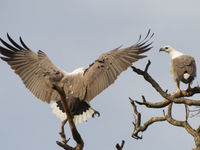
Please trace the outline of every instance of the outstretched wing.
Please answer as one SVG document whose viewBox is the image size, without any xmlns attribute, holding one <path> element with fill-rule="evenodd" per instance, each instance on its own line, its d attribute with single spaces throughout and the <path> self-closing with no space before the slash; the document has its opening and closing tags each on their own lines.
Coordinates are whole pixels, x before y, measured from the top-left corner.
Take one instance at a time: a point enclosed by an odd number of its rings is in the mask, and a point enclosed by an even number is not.
<svg viewBox="0 0 200 150">
<path fill-rule="evenodd" d="M 51 84 L 52 82 L 56 82 L 60 81 L 63 77 L 64 75 L 63 71 L 54 65 L 47 56 L 44 52 L 40 51 L 39 50 L 37 54 L 30 50 L 24 43 L 21 38 L 20 36 L 20 39 L 21 45 L 19 45 L 7 34 L 8 39 L 11 43 L 12 45 L 9 44 L 0 38 L 1 43 L 6 47 L 4 47 L 0 46 L 0 53 L 5 57 L 0 57 L 3 60 L 9 64 L 14 71 L 15 69 L 15 73 L 19 75 L 26 87 L 39 99 L 48 103 L 52 100 L 58 100 L 59 96 L 56 91 L 52 89 Z"/>
<path fill-rule="evenodd" d="M 122 49 L 118 48 L 115 49 L 111 51 L 104 53 L 92 64 L 86 70 L 84 74 L 84 79 L 86 83 L 87 87 L 87 94 L 85 100 L 89 101 L 94 98 L 94 97 L 100 93 L 115 81 L 120 74 L 122 72 L 132 65 L 132 63 L 136 61 L 145 57 L 147 56 L 143 55 L 139 55 L 151 49 L 152 47 L 151 48 L 152 41 L 150 44 L 149 41 L 153 36 L 155 34 L 150 34 L 150 29 L 146 37 L 141 42 L 141 36 L 136 44 L 127 48 Z"/>
</svg>

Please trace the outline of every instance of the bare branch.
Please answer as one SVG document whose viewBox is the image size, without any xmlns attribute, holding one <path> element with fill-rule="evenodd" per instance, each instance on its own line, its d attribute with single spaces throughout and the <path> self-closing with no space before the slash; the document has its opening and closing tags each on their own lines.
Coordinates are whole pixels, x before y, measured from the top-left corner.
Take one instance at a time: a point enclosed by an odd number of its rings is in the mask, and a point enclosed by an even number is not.
<svg viewBox="0 0 200 150">
<path fill-rule="evenodd" d="M 137 73 L 138 75 L 142 75 L 146 81 L 148 81 L 161 95 L 161 96 L 165 97 L 169 96 L 165 93 L 167 92 L 164 92 L 157 82 L 147 73 L 149 72 L 147 72 L 149 67 L 151 63 L 150 60 L 149 60 L 145 68 L 145 71 L 143 71 L 133 66 L 132 67 L 133 71 Z"/>
<path fill-rule="evenodd" d="M 144 72 L 147 72 L 149 67 L 151 63 L 151 61 L 149 59 L 148 62 L 145 68 Z"/>
<path fill-rule="evenodd" d="M 165 99 L 166 100 L 164 100 L 161 102 L 154 103 L 146 101 L 142 101 L 142 102 L 135 100 L 136 103 L 140 105 L 144 105 L 149 108 L 161 108 L 165 107 L 169 105 L 169 103 L 172 103 L 170 101 Z"/>
<path fill-rule="evenodd" d="M 117 150 L 122 150 L 125 143 L 125 141 L 123 139 L 121 145 L 117 144 L 116 145 Z"/>
<path fill-rule="evenodd" d="M 141 114 L 138 112 L 137 107 L 134 102 L 131 98 L 129 98 L 133 108 L 134 114 L 137 116 L 133 123 L 134 125 L 134 129 L 132 135 L 133 138 L 138 139 L 142 139 L 142 136 L 139 136 L 138 133 L 141 132 L 145 131 L 148 127 L 149 126 L 154 123 L 157 122 L 164 121 L 166 120 L 165 116 L 159 117 L 153 117 L 149 119 L 149 120 L 145 122 L 143 126 L 141 126 Z"/>
<path fill-rule="evenodd" d="M 166 120 L 171 124 L 176 126 L 185 127 L 183 126 L 184 122 L 185 121 L 180 121 L 173 119 L 171 114 L 172 108 L 172 104 L 171 102 L 168 106 L 168 112 L 166 116 Z"/>
<path fill-rule="evenodd" d="M 189 109 L 187 105 L 185 103 L 185 114 L 186 112 L 185 116 L 185 120 L 188 121 L 189 115 Z"/>
<path fill-rule="evenodd" d="M 74 150 L 74 148 L 68 145 L 58 141 L 56 141 L 57 145 L 58 145 L 64 149 L 67 150 Z"/>
<path fill-rule="evenodd" d="M 195 100 L 183 98 L 178 98 L 168 97 L 170 101 L 171 101 L 177 104 L 185 104 L 189 106 L 200 106 L 200 101 L 199 100 Z"/>
<path fill-rule="evenodd" d="M 61 131 L 62 143 L 57 141 L 57 144 L 66 150 L 82 150 L 84 145 L 84 143 L 81 137 L 76 128 L 75 124 L 74 124 L 72 115 L 69 108 L 68 104 L 66 100 L 66 97 L 63 86 L 62 88 L 61 88 L 56 85 L 53 86 L 53 87 L 59 94 L 61 98 L 61 102 L 65 112 L 66 112 L 67 120 L 66 120 L 62 122 Z M 64 126 L 67 121 L 68 119 L 69 124 L 72 134 L 73 138 L 76 142 L 77 144 L 75 148 L 70 147 L 72 146 L 67 145 L 67 140 L 65 139 Z M 68 98 L 70 98 L 69 96 Z"/>
<path fill-rule="evenodd" d="M 195 145 L 198 147 L 196 148 L 200 148 L 200 135 L 197 128 L 197 130 L 196 130 L 191 127 L 187 121 L 179 121 L 172 118 L 171 112 L 172 106 L 172 102 L 170 105 L 169 103 L 168 110 L 168 114 L 166 116 L 167 121 L 171 124 L 175 126 L 177 126 L 184 127 L 188 133 L 192 135 L 194 137 Z"/>
<path fill-rule="evenodd" d="M 186 104 L 190 106 L 200 106 L 200 101 L 194 100 L 183 98 L 184 97 L 188 97 L 198 93 L 200 93 L 200 87 L 195 87 L 188 90 L 181 91 L 180 93 L 175 93 L 172 95 L 168 94 L 162 90 L 162 89 L 159 85 L 147 72 L 150 64 L 150 62 L 149 60 L 146 66 L 144 71 L 141 70 L 133 66 L 132 67 L 133 71 L 140 75 L 142 75 L 147 82 L 149 82 L 160 95 L 165 98 L 165 99 L 178 104 Z M 137 103 L 140 104 L 145 105 L 154 108 L 164 107 L 168 104 L 164 99 L 163 103 L 152 104 L 148 104 L 143 102 L 144 103 Z"/>
<path fill-rule="evenodd" d="M 64 128 L 65 125 L 68 119 L 66 118 L 63 122 L 62 120 L 61 128 L 61 132 L 59 133 L 62 139 L 62 143 L 66 144 L 70 139 L 70 137 L 67 141 L 66 138 Z"/>
<path fill-rule="evenodd" d="M 134 111 L 134 112 L 138 117 L 134 123 L 134 126 L 133 137 L 137 139 L 138 139 L 142 138 L 137 135 L 141 131 L 145 131 L 149 125 L 150 125 L 155 122 L 168 120 L 169 123 L 175 126 L 183 127 L 188 133 L 194 137 L 196 148 L 195 150 L 199 150 L 200 148 L 200 125 L 195 131 L 190 125 L 187 121 L 188 119 L 188 106 L 200 106 L 200 101 L 198 100 L 194 100 L 185 98 L 185 97 L 189 97 L 194 95 L 200 93 L 200 87 L 196 87 L 181 91 L 181 92 L 174 93 L 171 95 L 166 92 L 164 92 L 157 82 L 147 73 L 148 69 L 151 64 L 149 60 L 144 71 L 141 70 L 133 66 L 132 67 L 133 71 L 140 75 L 142 75 L 146 81 L 150 83 L 157 92 L 164 98 L 166 98 L 161 102 L 155 103 L 147 102 L 144 96 L 142 96 L 142 101 L 134 101 L 138 104 L 141 105 L 145 105 L 146 107 L 153 108 L 162 108 L 168 106 L 168 111 L 166 116 L 164 110 L 163 113 L 164 117 L 152 117 L 149 121 L 145 122 L 143 126 L 139 125 L 141 124 L 141 115 L 137 110 L 137 108 L 133 100 L 131 103 Z M 172 113 L 172 105 L 173 103 L 180 104 L 185 104 L 185 108 L 186 112 L 185 116 L 185 121 L 183 121 L 175 120 L 172 116 L 171 111 Z M 138 119 L 139 121 L 138 125 L 137 123 Z M 140 114 L 139 116 L 136 114 Z"/>
</svg>

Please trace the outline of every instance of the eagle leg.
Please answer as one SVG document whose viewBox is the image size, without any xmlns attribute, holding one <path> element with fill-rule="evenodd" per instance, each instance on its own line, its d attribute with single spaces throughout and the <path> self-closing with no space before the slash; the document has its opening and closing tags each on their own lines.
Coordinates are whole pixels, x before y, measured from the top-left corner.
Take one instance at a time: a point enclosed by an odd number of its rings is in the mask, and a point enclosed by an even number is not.
<svg viewBox="0 0 200 150">
<path fill-rule="evenodd" d="M 178 81 L 176 81 L 177 90 L 176 93 L 181 93 L 180 84 L 180 82 Z"/>
<path fill-rule="evenodd" d="M 186 91 L 187 91 L 191 90 L 191 83 L 188 83 L 188 87 Z"/>
</svg>

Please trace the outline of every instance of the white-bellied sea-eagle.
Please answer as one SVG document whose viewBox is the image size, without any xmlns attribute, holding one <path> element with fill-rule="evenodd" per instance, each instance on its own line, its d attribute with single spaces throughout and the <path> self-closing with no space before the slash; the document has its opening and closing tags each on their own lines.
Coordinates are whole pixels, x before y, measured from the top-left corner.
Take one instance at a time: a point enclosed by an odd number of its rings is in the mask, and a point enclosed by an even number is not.
<svg viewBox="0 0 200 150">
<path fill-rule="evenodd" d="M 188 84 L 188 89 L 190 89 L 192 87 L 190 86 L 192 82 L 196 76 L 196 64 L 194 58 L 192 56 L 186 55 L 181 52 L 174 49 L 173 47 L 169 46 L 165 46 L 162 48 L 160 48 L 160 51 L 163 51 L 168 53 L 171 57 L 171 62 L 170 66 L 171 72 L 173 78 L 176 83 L 177 88 L 177 92 L 180 92 L 180 81 L 184 82 L 182 83 Z"/>
<path fill-rule="evenodd" d="M 152 38 L 153 34 L 150 34 L 150 29 L 145 38 L 141 41 L 141 36 L 136 44 L 132 46 L 125 48 L 117 48 L 113 50 L 106 52 L 102 54 L 87 68 L 79 68 L 70 73 L 66 72 L 54 65 L 44 52 L 40 50 L 36 53 L 27 47 L 20 37 L 20 41 L 21 45 L 17 44 L 7 33 L 7 38 L 11 44 L 8 44 L 7 42 L 0 38 L 2 45 L 0 48 L 1 59 L 9 64 L 10 66 L 15 72 L 22 80 L 24 84 L 30 91 L 35 96 L 39 99 L 45 102 L 49 103 L 52 101 L 56 101 L 50 106 L 53 108 L 53 112 L 62 120 L 66 119 L 66 115 L 63 108 L 61 103 L 59 94 L 52 88 L 54 84 L 64 88 L 66 95 L 71 94 L 66 97 L 72 97 L 66 100 L 70 108 L 75 123 L 80 123 L 86 120 L 98 112 L 91 107 L 89 103 L 92 99 L 113 83 L 117 79 L 118 75 L 132 65 L 132 63 L 137 61 L 147 56 L 141 54 L 151 49 L 152 42 L 148 41 Z"/>
</svg>

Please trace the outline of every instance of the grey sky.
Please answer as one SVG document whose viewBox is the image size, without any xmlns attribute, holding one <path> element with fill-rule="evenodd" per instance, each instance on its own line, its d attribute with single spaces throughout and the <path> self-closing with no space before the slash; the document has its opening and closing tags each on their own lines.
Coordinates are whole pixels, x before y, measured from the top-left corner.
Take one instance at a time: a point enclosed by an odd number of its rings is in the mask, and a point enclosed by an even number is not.
<svg viewBox="0 0 200 150">
<path fill-rule="evenodd" d="M 174 92 L 176 88 L 169 71 L 169 64 L 170 58 L 167 54 L 158 52 L 159 48 L 167 44 L 170 45 L 186 54 L 194 56 L 196 60 L 198 70 L 200 53 L 199 49 L 200 19 L 200 0 L 170 0 L 166 1 L 158 0 L 95 0 L 41 0 L 0 0 L 0 36 L 5 39 L 7 31 L 16 41 L 21 36 L 26 44 L 35 52 L 40 49 L 44 51 L 57 66 L 69 72 L 79 67 L 87 67 L 102 53 L 106 51 L 111 50 L 121 45 L 125 47 L 132 45 L 136 42 L 140 34 L 145 35 L 150 27 L 155 34 L 153 46 L 154 47 L 150 52 L 146 53 L 149 57 L 134 64 L 137 67 L 144 68 L 149 58 L 152 62 L 149 72 L 159 83 L 165 89 L 169 89 L 169 92 Z M 149 84 L 144 81 L 144 80 L 129 69 L 121 75 L 115 83 L 92 101 L 91 105 L 101 113 L 100 118 L 91 119 L 77 126 L 85 142 L 85 149 L 90 150 L 108 150 L 115 149 L 115 144 L 123 139 L 127 142 L 124 149 L 130 150 L 133 149 L 142 150 L 149 149 L 160 150 L 175 150 L 179 149 L 186 150 L 191 149 L 194 145 L 192 137 L 183 129 L 171 126 L 166 123 L 158 123 L 151 126 L 147 131 L 143 133 L 143 140 L 136 140 L 131 138 L 133 114 L 132 108 L 129 102 L 128 97 L 135 99 L 141 99 L 141 95 L 145 95 L 148 101 L 158 101 L 162 99 Z M 60 139 L 58 133 L 60 129 L 60 120 L 53 115 L 50 106 L 36 99 L 24 86 L 18 76 L 13 73 L 6 63 L 0 61 L 1 74 L 0 77 L 0 93 L 1 97 L 0 102 L 0 141 L 2 150 L 31 150 L 40 149 L 57 150 L 62 149 L 56 145 L 55 141 Z M 162 111 L 156 110 L 152 112 L 144 107 L 140 107 L 140 111 L 144 114 L 142 119 L 147 120 L 150 116 L 162 115 Z M 183 106 L 173 108 L 178 110 L 174 116 L 179 119 L 183 119 L 184 110 Z M 199 118 L 190 120 L 195 127 L 199 122 Z M 199 77 L 197 72 L 197 78 L 192 85 L 197 85 Z M 181 88 L 187 88 L 182 83 Z M 193 98 L 199 99 L 199 95 Z"/>
</svg>

